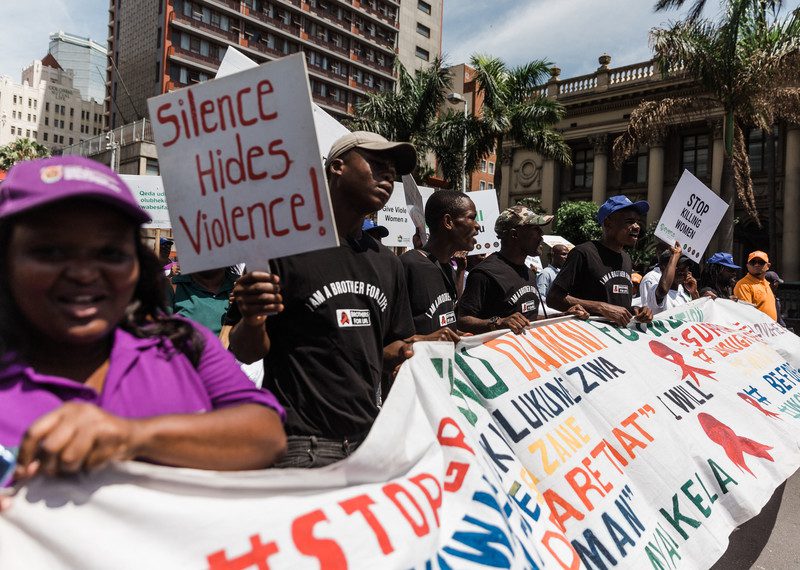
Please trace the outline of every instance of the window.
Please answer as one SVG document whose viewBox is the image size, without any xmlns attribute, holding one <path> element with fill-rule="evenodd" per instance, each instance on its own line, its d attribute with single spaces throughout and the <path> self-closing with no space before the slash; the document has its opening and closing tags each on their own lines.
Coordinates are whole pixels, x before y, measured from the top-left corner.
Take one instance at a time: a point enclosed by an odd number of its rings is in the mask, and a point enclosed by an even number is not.
<svg viewBox="0 0 800 570">
<path fill-rule="evenodd" d="M 681 171 L 688 170 L 698 178 L 702 178 L 708 175 L 708 135 L 688 135 L 683 137 L 682 142 L 682 146 Z"/>
<path fill-rule="evenodd" d="M 751 129 L 747 135 L 748 156 L 752 173 L 765 173 L 767 170 L 767 138 L 765 133 L 760 129 Z M 775 127 L 774 152 L 773 158 L 776 162 L 778 158 L 777 146 L 778 138 L 777 126 Z"/>
<path fill-rule="evenodd" d="M 418 34 L 419 34 L 426 38 L 430 38 L 430 28 L 418 22 L 416 30 Z"/>
<path fill-rule="evenodd" d="M 486 190 L 486 182 L 484 181 L 480 181 L 479 185 L 479 189 L 482 190 Z"/>
<path fill-rule="evenodd" d="M 49 113 L 50 107 L 49 102 L 46 102 L 45 105 L 45 111 L 48 111 Z"/>
<path fill-rule="evenodd" d="M 495 170 L 495 163 L 493 162 L 489 162 L 488 165 L 489 171 L 488 169 L 489 174 L 494 174 Z"/>
<path fill-rule="evenodd" d="M 428 61 L 430 56 L 428 51 L 418 46 L 417 45 L 415 53 L 416 57 L 417 57 L 425 61 Z"/>
<path fill-rule="evenodd" d="M 494 188 L 494 184 L 493 183 L 489 183 L 488 185 L 488 189 L 491 190 L 495 189 Z"/>
<path fill-rule="evenodd" d="M 48 142 L 48 133 L 44 133 L 43 136 L 43 140 L 44 142 Z"/>
<path fill-rule="evenodd" d="M 594 159 L 592 150 L 579 150 L 574 152 L 573 161 L 573 189 L 582 189 L 591 188 L 593 183 L 593 173 Z"/>
<path fill-rule="evenodd" d="M 16 134 L 16 128 L 13 126 L 11 126 L 11 134 L 14 135 Z"/>
<path fill-rule="evenodd" d="M 481 172 L 487 172 L 487 161 L 482 159 L 481 162 Z"/>
<path fill-rule="evenodd" d="M 641 151 L 638 154 L 631 157 L 624 162 L 621 169 L 621 185 L 641 185 L 647 183 L 648 159 L 647 152 Z"/>
<path fill-rule="evenodd" d="M 418 9 L 424 13 L 430 15 L 432 11 L 431 5 L 423 0 L 418 0 Z"/>
</svg>

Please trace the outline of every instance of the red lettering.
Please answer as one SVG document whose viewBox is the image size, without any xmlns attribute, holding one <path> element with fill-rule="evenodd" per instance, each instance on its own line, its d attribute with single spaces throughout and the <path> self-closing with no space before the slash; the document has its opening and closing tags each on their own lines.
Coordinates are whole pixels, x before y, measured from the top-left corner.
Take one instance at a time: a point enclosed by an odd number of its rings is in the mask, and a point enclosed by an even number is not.
<svg viewBox="0 0 800 570">
<path fill-rule="evenodd" d="M 266 178 L 267 172 L 265 171 L 261 172 L 257 172 L 253 164 L 253 159 L 264 156 L 264 150 L 259 146 L 254 146 L 247 151 L 247 163 L 248 177 L 252 180 L 260 180 Z"/>
<path fill-rule="evenodd" d="M 280 197 L 275 199 L 270 202 L 269 209 L 270 225 L 271 223 L 272 234 L 279 237 L 285 235 L 289 233 L 289 229 L 287 228 L 280 229 L 276 227 L 276 218 L 275 214 L 274 209 L 277 205 L 284 201 L 284 198 Z"/>
<path fill-rule="evenodd" d="M 559 527 L 562 532 L 565 532 L 565 522 L 570 519 L 573 518 L 579 521 L 583 520 L 585 517 L 582 513 L 552 489 L 548 489 L 542 494 L 548 506 L 551 511 L 550 520 Z"/>
<path fill-rule="evenodd" d="M 440 422 L 437 434 L 437 438 L 441 446 L 457 447 L 467 451 L 474 455 L 475 453 L 473 449 L 465 442 L 465 435 L 455 420 L 449 417 L 445 417 Z M 456 433 L 453 435 L 445 435 L 445 430 L 449 427 L 455 428 Z"/>
<path fill-rule="evenodd" d="M 274 119 L 278 116 L 278 112 L 266 113 L 264 102 L 264 97 L 274 92 L 271 82 L 267 80 L 262 80 L 257 84 L 258 106 L 260 118 L 265 121 Z"/>
<path fill-rule="evenodd" d="M 304 231 L 308 230 L 312 226 L 309 224 L 300 224 L 298 221 L 296 209 L 305 205 L 305 201 L 302 195 L 298 194 L 293 194 L 290 201 L 291 207 L 291 212 L 293 224 L 295 229 L 299 231 Z"/>
<path fill-rule="evenodd" d="M 432 475 L 428 473 L 422 473 L 409 479 L 410 481 L 418 487 L 425 496 L 432 510 L 437 527 L 441 526 L 438 513 L 442 505 L 442 490 L 440 482 Z M 432 481 L 436 491 L 436 497 L 433 496 L 430 489 L 423 484 L 423 481 Z"/>
<path fill-rule="evenodd" d="M 192 248 L 196 254 L 199 254 L 201 249 L 201 243 L 200 239 L 201 231 L 200 225 L 201 219 L 201 211 L 198 209 L 196 221 L 196 233 L 194 234 L 191 232 L 183 216 L 179 216 L 179 220 L 184 230 L 190 241 Z"/>
<path fill-rule="evenodd" d="M 282 149 L 278 149 L 276 148 L 283 144 L 283 139 L 277 139 L 269 143 L 268 150 L 270 156 L 282 156 L 284 159 L 284 168 L 280 173 L 271 175 L 271 179 L 276 180 L 281 179 L 287 175 L 293 162 L 286 151 Z"/>
<path fill-rule="evenodd" d="M 595 470 L 591 468 L 591 460 L 587 457 L 582 460 L 582 464 L 586 467 L 587 471 L 592 475 L 595 480 L 603 489 L 607 493 L 613 488 L 613 484 L 609 483 L 603 483 L 600 478 L 600 474 L 599 470 Z"/>
<path fill-rule="evenodd" d="M 210 127 L 206 122 L 206 116 L 214 116 L 214 107 L 213 102 L 209 100 L 204 100 L 200 105 L 200 120 L 202 128 L 205 133 L 211 133 L 215 132 L 217 128 L 217 124 L 213 122 Z"/>
<path fill-rule="evenodd" d="M 257 118 L 247 119 L 244 116 L 244 106 L 242 99 L 244 95 L 251 92 L 251 88 L 247 87 L 240 90 L 237 94 L 237 107 L 240 123 L 244 126 L 249 126 L 254 124 L 257 122 Z"/>
<path fill-rule="evenodd" d="M 180 136 L 181 131 L 180 127 L 180 123 L 177 117 L 173 114 L 165 114 L 172 107 L 172 103 L 165 103 L 158 107 L 156 115 L 159 124 L 163 125 L 168 123 L 174 125 L 174 134 L 164 143 L 164 147 L 168 147 L 175 143 Z"/>
<path fill-rule="evenodd" d="M 244 216 L 244 212 L 243 207 L 237 206 L 233 208 L 231 214 L 234 234 L 237 240 L 242 241 L 246 241 L 251 238 L 246 234 L 240 234 L 238 230 L 237 221 L 240 218 Z"/>
<path fill-rule="evenodd" d="M 411 494 L 404 488 L 396 483 L 391 483 L 384 486 L 382 489 L 384 493 L 393 503 L 407 521 L 415 534 L 419 537 L 427 535 L 430 531 L 430 527 L 422 510 Z M 405 497 L 406 501 L 412 505 L 414 509 L 419 516 L 420 520 L 416 521 L 408 511 L 399 498 L 400 496 Z"/>
<path fill-rule="evenodd" d="M 579 556 L 572 545 L 564 535 L 548 530 L 544 535 L 542 539 L 542 543 L 545 547 L 561 566 L 565 570 L 580 570 L 581 566 L 581 560 Z M 554 540 L 566 546 L 566 553 L 570 554 L 572 558 L 568 565 L 550 544 Z"/>
<path fill-rule="evenodd" d="M 347 561 L 344 553 L 336 541 L 329 539 L 319 539 L 314 536 L 314 528 L 318 523 L 329 520 L 321 510 L 316 510 L 294 520 L 292 524 L 292 537 L 298 551 L 305 555 L 317 558 L 322 570 L 347 568 Z"/>
<path fill-rule="evenodd" d="M 380 547 L 383 554 L 390 554 L 394 549 L 388 535 L 378 519 L 370 509 L 371 505 L 375 504 L 373 500 L 367 495 L 363 494 L 341 502 L 339 504 L 346 514 L 351 515 L 356 512 L 362 515 L 378 541 Z"/>
<path fill-rule="evenodd" d="M 461 487 L 470 467 L 470 464 L 459 462 L 451 462 L 448 466 L 444 486 L 444 490 L 448 492 L 457 492 Z"/>
<path fill-rule="evenodd" d="M 259 535 L 252 535 L 250 538 L 251 550 L 241 556 L 232 559 L 228 559 L 224 549 L 213 553 L 206 557 L 209 566 L 209 570 L 236 570 L 256 567 L 260 570 L 269 570 L 268 558 L 279 551 L 277 544 L 273 541 L 265 544 L 261 542 Z"/>
<path fill-rule="evenodd" d="M 602 499 L 605 495 L 601 488 L 593 484 L 588 474 L 580 467 L 576 467 L 568 472 L 564 477 L 575 493 L 589 511 L 593 510 L 594 506 L 588 496 L 589 491 L 594 491 L 598 493 Z M 583 479 L 582 483 L 577 480 L 579 476 Z"/>
</svg>

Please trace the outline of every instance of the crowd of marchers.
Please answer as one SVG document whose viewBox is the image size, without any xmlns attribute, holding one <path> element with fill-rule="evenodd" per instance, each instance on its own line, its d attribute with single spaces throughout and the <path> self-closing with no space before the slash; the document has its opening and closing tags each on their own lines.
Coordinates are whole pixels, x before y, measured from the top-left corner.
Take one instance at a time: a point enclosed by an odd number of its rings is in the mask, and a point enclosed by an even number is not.
<svg viewBox="0 0 800 570">
<path fill-rule="evenodd" d="M 638 240 L 649 204 L 614 195 L 598 209 L 601 240 L 552 247 L 550 265 L 537 273 L 526 260 L 540 252 L 544 228 L 554 219 L 519 205 L 501 211 L 494 228 L 500 242 L 499 251 L 484 257 L 470 256 L 479 227 L 475 205 L 467 193 L 435 191 L 424 206 L 428 241 L 398 256 L 380 243 L 381 228 L 368 219 L 388 202 L 395 180 L 415 169 L 415 147 L 366 132 L 353 132 L 336 141 L 324 161 L 340 246 L 272 260 L 267 272 L 231 267 L 180 276 L 142 242 L 140 228 L 149 219 L 117 174 L 99 163 L 72 156 L 22 162 L 12 169 L 0 189 L 0 409 L 0 488 L 39 474 L 52 476 L 96 469 L 114 461 L 137 459 L 166 465 L 219 470 L 325 466 L 351 455 L 366 438 L 399 368 L 420 341 L 458 341 L 462 336 L 506 329 L 520 335 L 537 320 L 555 316 L 598 317 L 623 327 L 634 321 L 649 323 L 655 314 L 703 296 L 745 300 L 778 321 L 781 315 L 772 289 L 780 282 L 763 251 L 750 253 L 743 278 L 729 253 L 714 253 L 697 280 L 678 243 L 666 249 L 646 276 L 635 274 L 627 249 Z M 261 362 L 260 387 L 244 375 L 242 365 Z M 173 243 L 164 239 L 161 253 L 168 253 Z"/>
</svg>

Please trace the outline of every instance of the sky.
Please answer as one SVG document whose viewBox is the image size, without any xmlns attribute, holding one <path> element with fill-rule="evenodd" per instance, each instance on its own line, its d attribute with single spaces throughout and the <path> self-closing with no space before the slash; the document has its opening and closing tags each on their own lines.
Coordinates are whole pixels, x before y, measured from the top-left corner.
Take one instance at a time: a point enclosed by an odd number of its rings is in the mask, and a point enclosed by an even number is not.
<svg viewBox="0 0 800 570">
<path fill-rule="evenodd" d="M 650 59 L 648 31 L 680 17 L 680 12 L 653 13 L 654 0 L 444 0 L 443 49 L 451 64 L 466 62 L 473 53 L 484 53 L 499 57 L 512 66 L 536 59 L 543 59 L 554 63 L 562 69 L 561 77 L 566 78 L 592 72 L 598 67 L 597 58 L 605 52 L 612 56 L 612 68 Z M 2 0 L 4 25 L 0 39 L 0 75 L 8 75 L 18 82 L 23 68 L 46 54 L 51 33 L 61 30 L 93 39 L 105 45 L 109 0 Z"/>
</svg>

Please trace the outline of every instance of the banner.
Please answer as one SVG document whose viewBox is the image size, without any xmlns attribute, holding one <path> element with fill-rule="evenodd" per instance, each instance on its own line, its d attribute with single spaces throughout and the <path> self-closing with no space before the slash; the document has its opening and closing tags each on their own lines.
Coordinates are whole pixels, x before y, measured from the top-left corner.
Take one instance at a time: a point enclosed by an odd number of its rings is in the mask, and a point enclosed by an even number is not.
<svg viewBox="0 0 800 570">
<path fill-rule="evenodd" d="M 244 263 L 262 267 L 266 259 L 331 247 L 338 245 L 324 171 L 315 132 L 304 54 L 295 54 L 233 75 L 181 89 L 148 100 L 175 240 L 184 273 Z"/>
<path fill-rule="evenodd" d="M 688 170 L 684 171 L 656 227 L 655 236 L 671 246 L 679 241 L 684 254 L 698 263 L 728 207 L 727 203 L 707 187 Z"/>
<path fill-rule="evenodd" d="M 800 340 L 753 308 L 727 301 L 701 299 L 637 328 L 621 329 L 597 321 L 553 320 L 518 335 L 501 332 L 468 338 L 456 347 L 447 343 L 416 343 L 414 357 L 403 366 L 384 407 L 364 444 L 347 460 L 318 470 L 273 470 L 230 474 L 168 468 L 131 462 L 73 479 L 36 479 L 20 490 L 11 509 L 0 515 L 0 567 L 5 569 L 40 568 L 206 568 L 212 570 L 303 567 L 358 568 L 707 568 L 723 553 L 733 528 L 758 513 L 777 486 L 800 466 Z"/>
</svg>

